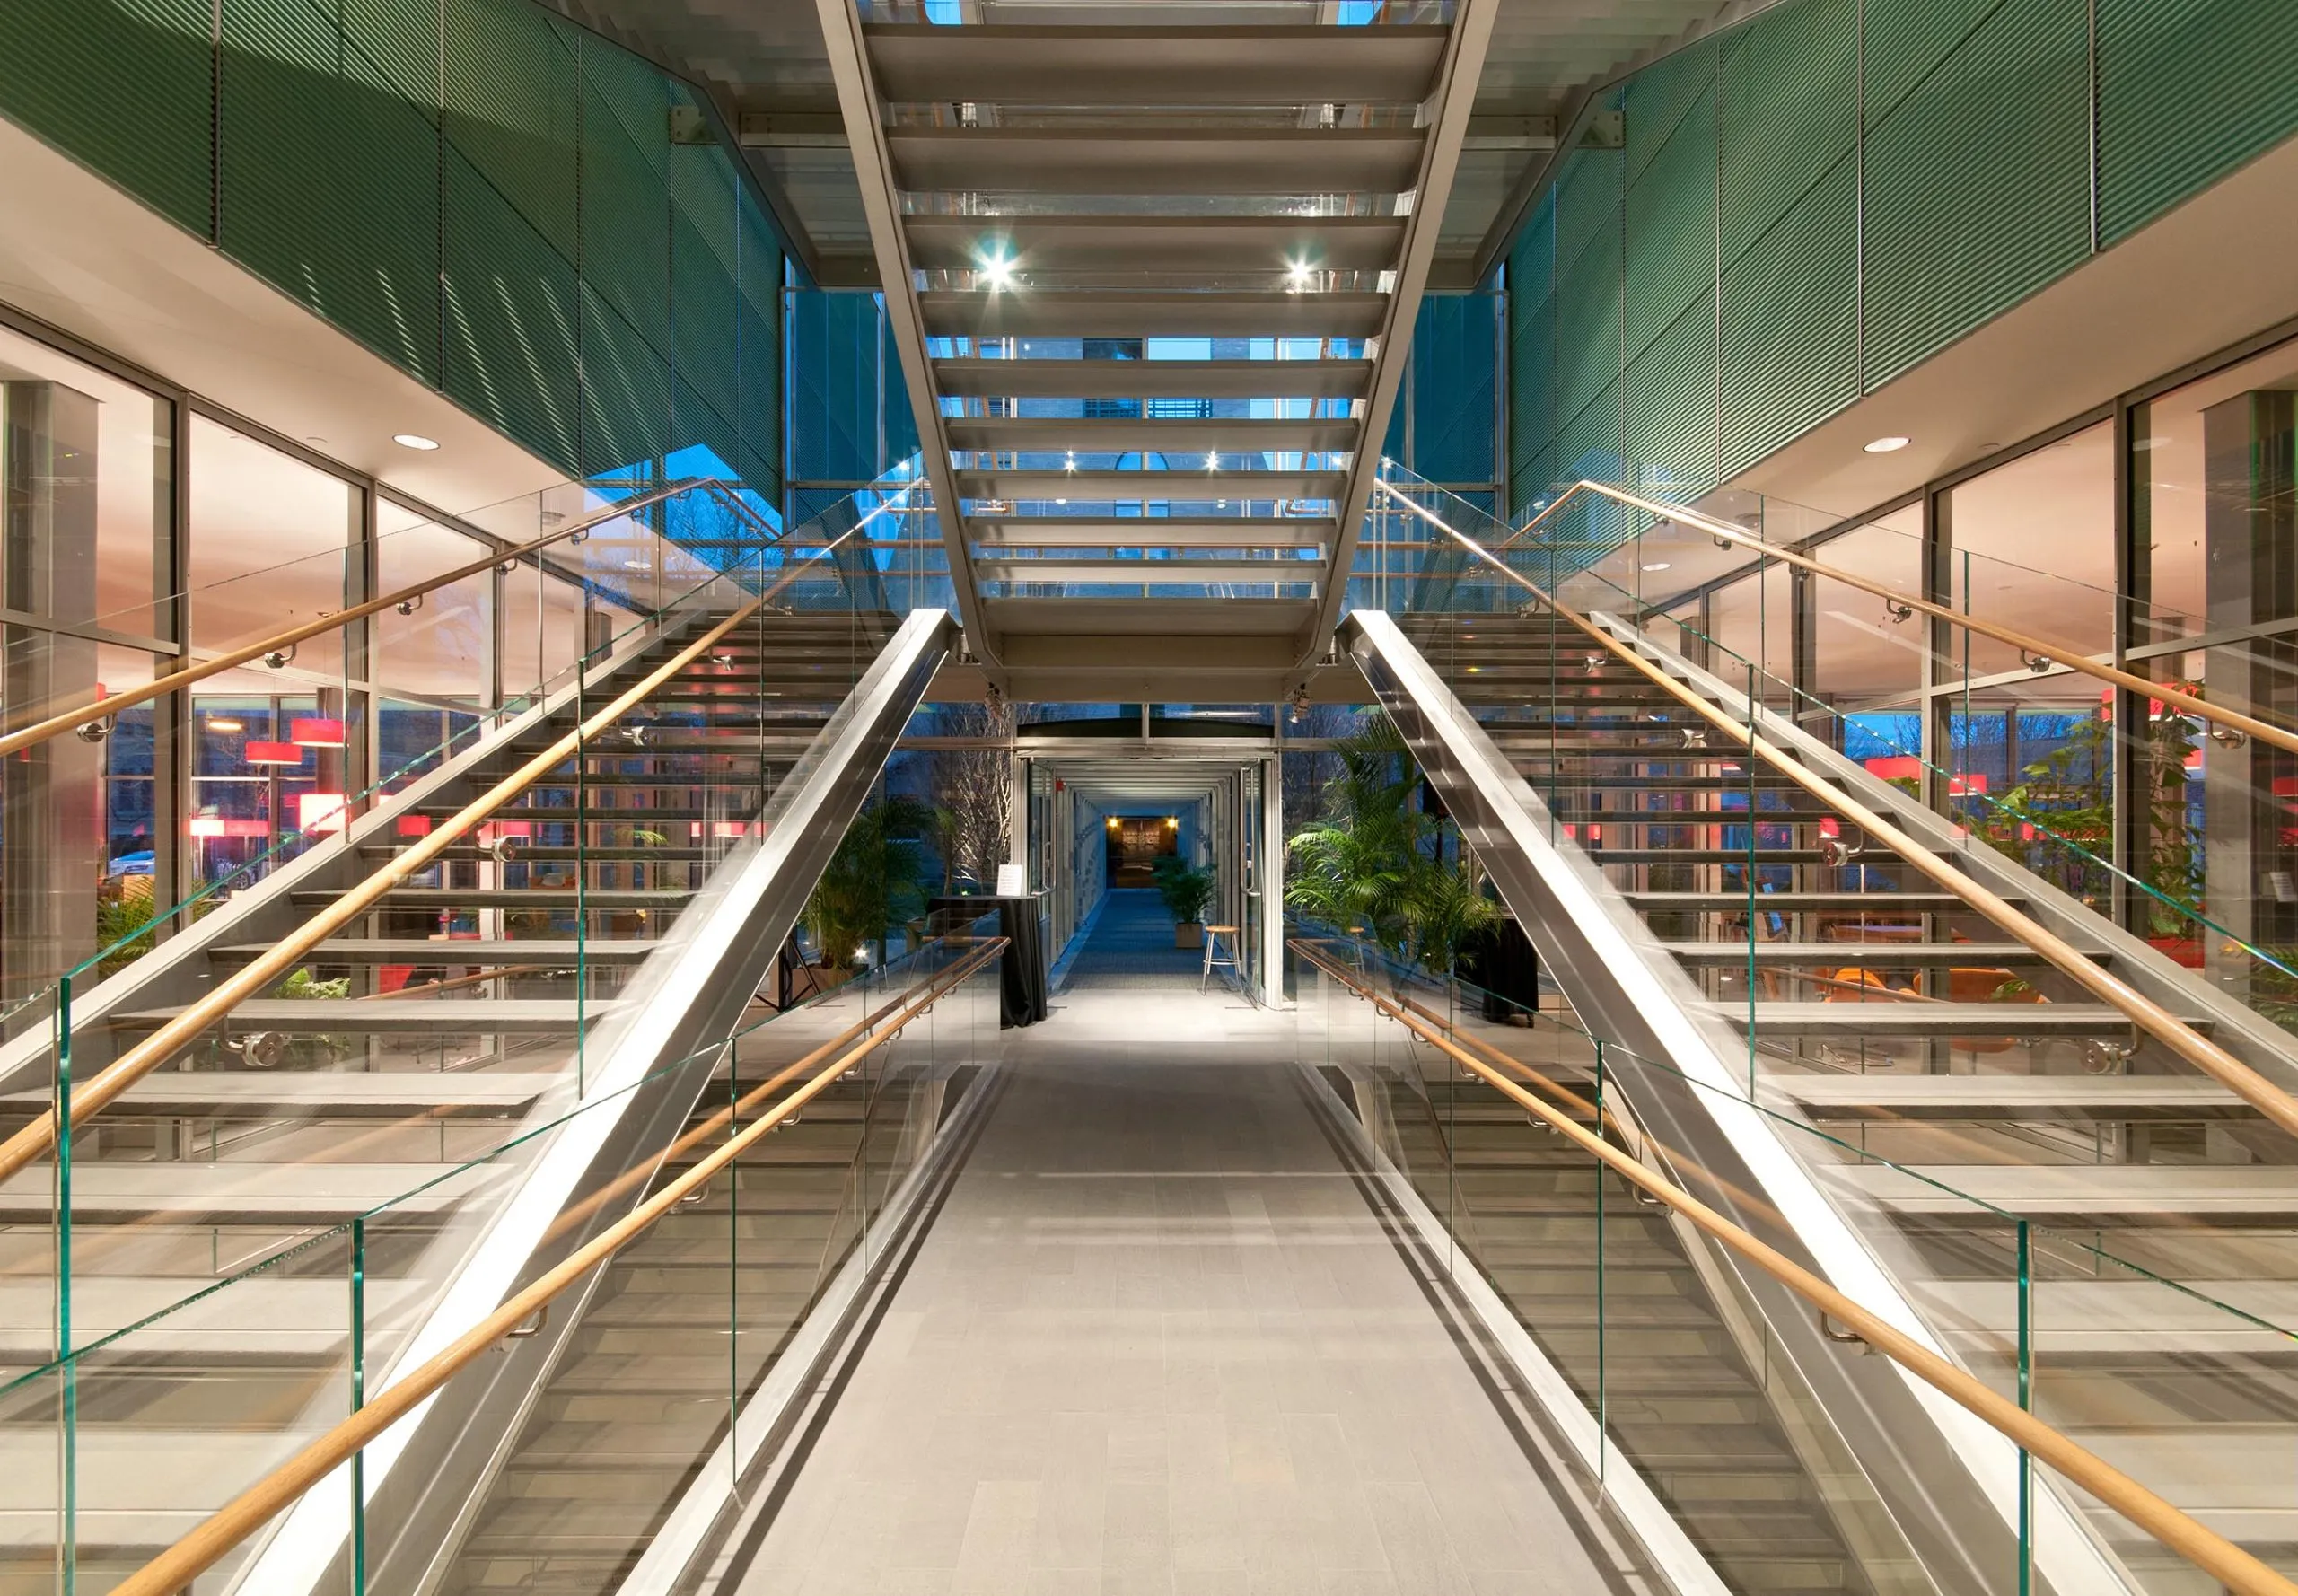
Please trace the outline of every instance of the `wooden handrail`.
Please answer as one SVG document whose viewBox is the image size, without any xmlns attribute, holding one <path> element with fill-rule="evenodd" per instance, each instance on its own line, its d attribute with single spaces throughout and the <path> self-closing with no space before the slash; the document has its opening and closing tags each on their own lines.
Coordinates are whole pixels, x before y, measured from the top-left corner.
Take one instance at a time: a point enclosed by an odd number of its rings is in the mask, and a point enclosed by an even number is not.
<svg viewBox="0 0 2298 1596">
<path fill-rule="evenodd" d="M 1642 654 L 1557 600 L 1472 539 L 1400 493 L 1399 502 L 1533 596 L 1536 601 L 1728 736 L 1800 788 L 1899 856 L 1903 862 L 1997 927 L 2038 953 L 2069 980 L 2129 1018 L 2134 1025 L 2237 1095 L 2288 1134 L 2298 1136 L 2298 1101 L 2248 1065 L 1944 859 L 1930 852 L 1908 833 L 1820 776 L 1816 772 L 1645 658 Z"/>
<path fill-rule="evenodd" d="M 628 1214 L 512 1297 L 438 1354 L 373 1395 L 357 1412 L 314 1439 L 115 1588 L 113 1596 L 174 1596 L 236 1546 L 386 1431 L 460 1372 L 674 1209 L 859 1062 L 1004 949 L 1006 939 L 996 936 L 911 991 L 908 1003 L 879 1030 L 854 1043 L 759 1119 L 723 1142 Z M 785 1073 L 785 1076 L 838 1048 L 835 1038 Z"/>
<path fill-rule="evenodd" d="M 2240 1596 L 2298 1596 L 2298 1585 L 1894 1326 L 1685 1190 L 1456 1045 L 1448 1037 L 1326 959 L 1301 938 L 1287 943 L 1316 967 L 1577 1144 L 1599 1162 L 1810 1302 L 1876 1351 L 1882 1353 L 2079 1487 L 2090 1493 Z"/>
<path fill-rule="evenodd" d="M 567 759 L 751 617 L 804 572 L 794 567 L 480 795 L 300 925 L 265 952 L 79 1086 L 71 1093 L 70 1118 L 75 1129 L 186 1044 L 303 960 L 313 948 L 437 858 L 449 846 L 488 819 L 494 811 Z M 10 1177 L 55 1144 L 57 1112 L 52 1108 L 0 1144 L 0 1181 Z M 855 534 L 858 523 L 824 550 Z"/>
<path fill-rule="evenodd" d="M 1824 564 L 1797 551 L 1765 541 L 1742 528 L 1686 507 L 1584 478 L 1575 483 L 1500 546 L 1504 550 L 1515 547 L 1520 538 L 1583 493 L 1597 495 L 1671 522 L 1680 522 L 1811 574 L 1848 585 L 1916 613 L 1950 623 L 2018 649 L 2024 657 L 2041 660 L 2176 707 L 2185 713 L 2291 752 L 2298 752 L 2298 733 L 2223 706 L 2212 704 L 2172 684 L 2155 681 L 2090 659 L 2064 646 L 1899 591 L 1869 578 Z M 1403 491 L 1383 481 L 1382 488 L 1408 505 L 1413 503 Z"/>
<path fill-rule="evenodd" d="M 0 739 L 0 758 L 83 726 L 238 666 L 422 597 L 437 589 L 519 559 L 638 510 L 684 493 L 719 485 L 713 479 L 681 479 L 572 522 L 530 542 L 512 547 L 387 594 L 241 646 L 116 695 L 108 696 L 36 722 Z"/>
</svg>

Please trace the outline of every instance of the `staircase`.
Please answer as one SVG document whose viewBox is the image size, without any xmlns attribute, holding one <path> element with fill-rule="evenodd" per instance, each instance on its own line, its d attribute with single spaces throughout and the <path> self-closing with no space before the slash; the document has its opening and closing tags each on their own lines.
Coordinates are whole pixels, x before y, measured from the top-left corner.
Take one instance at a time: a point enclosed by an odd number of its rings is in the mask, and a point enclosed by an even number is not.
<svg viewBox="0 0 2298 1596">
<path fill-rule="evenodd" d="M 1592 1413 L 1601 1407 L 1612 1438 L 1667 1504 L 1688 1537 L 1732 1591 L 1755 1593 L 1875 1592 L 1863 1562 L 1846 1548 L 1838 1514 L 1872 1514 L 1873 1502 L 1796 1451 L 1780 1420 L 1788 1377 L 1775 1369 L 1759 1375 L 1667 1216 L 1479 1080 L 1439 1074 L 1383 1083 L 1394 1162 L 1473 1257 L 1481 1273 Z M 1326 1077 L 1345 1103 L 1358 1091 L 1336 1069 Z M 1870 1546 L 1893 1539 L 1862 1522 Z M 1570 1080 L 1584 1072 L 1567 1068 L 1548 1073 Z"/>
<path fill-rule="evenodd" d="M 2276 1327 L 2298 1326 L 2298 1145 L 2235 1092 L 2195 1068 L 2001 929 L 1566 620 L 1537 613 L 1408 614 L 1396 623 L 1407 638 L 1463 707 L 1545 805 L 1552 842 L 1600 874 L 1609 899 L 1649 934 L 1642 947 L 1738 1080 L 1750 1083 L 1780 1134 L 1953 1355 L 2005 1392 L 2017 1385 L 2020 1221 L 2026 1222 L 2032 1288 L 2028 1371 L 2039 1415 L 2280 1565 L 2298 1567 L 2298 1521 L 2259 1493 L 2298 1437 L 2298 1340 Z M 2289 1039 L 1976 840 L 1945 832 L 1912 792 L 1860 778 L 1854 797 L 1955 862 L 2092 959 L 2277 1083 L 2295 1078 Z M 2165 1553 L 2097 1512 L 2092 1522 L 2144 1581 L 2180 1590 Z M 1696 668 L 1647 636 L 1635 644 L 1678 680 L 1702 681 Z M 1527 1202 L 1548 1202 L 1546 1185 L 1523 1174 L 1490 1177 Z M 1464 1194 L 1483 1185 L 1469 1159 L 1480 1141 L 1459 1148 Z"/>
<path fill-rule="evenodd" d="M 346 1412 L 352 1219 L 365 1220 L 364 1358 L 379 1372 L 422 1320 L 497 1197 L 513 1189 L 530 1148 L 470 1164 L 582 1101 L 589 1037 L 616 1013 L 637 970 L 738 846 L 899 623 L 887 614 L 760 612 L 447 852 L 323 943 L 289 981 L 239 1007 L 74 1136 L 72 1177 L 74 1343 L 83 1347 L 229 1278 L 210 1298 L 158 1319 L 82 1359 L 74 1390 L 78 1589 L 101 1591 Z M 79 1077 L 187 1007 L 194 994 L 268 949 L 285 923 L 302 923 L 677 652 L 719 618 L 695 614 L 410 804 L 325 886 L 283 875 L 256 935 L 212 939 L 173 1003 L 116 1003 L 75 1033 Z M 42 1484 L 0 1504 L 0 1596 L 54 1588 L 63 1390 L 40 1379 L 0 1398 L 0 1477 Z M 51 1356 L 57 1311 L 51 1167 L 33 1167 L 0 1188 L 0 1386 Z M 48 1106 L 43 1087 L 0 1096 L 0 1131 L 11 1131 Z"/>
<path fill-rule="evenodd" d="M 883 1071 L 882 1056 L 820 1098 L 690 1206 L 667 1218 L 615 1259 L 441 1583 L 449 1596 L 515 1592 L 540 1596 L 602 1596 L 620 1586 L 703 1458 L 725 1434 L 734 1397 L 747 1402 L 935 1127 L 954 1112 L 978 1070 L 961 1065 L 944 1080 Z M 708 1092 L 695 1129 L 728 1099 L 785 1062 L 791 1049 L 777 1025 L 744 1039 L 733 1071 Z M 656 1181 L 673 1179 L 708 1147 L 706 1141 L 664 1162 Z M 832 1014 L 859 1012 L 835 999 L 822 1006 Z"/>
</svg>

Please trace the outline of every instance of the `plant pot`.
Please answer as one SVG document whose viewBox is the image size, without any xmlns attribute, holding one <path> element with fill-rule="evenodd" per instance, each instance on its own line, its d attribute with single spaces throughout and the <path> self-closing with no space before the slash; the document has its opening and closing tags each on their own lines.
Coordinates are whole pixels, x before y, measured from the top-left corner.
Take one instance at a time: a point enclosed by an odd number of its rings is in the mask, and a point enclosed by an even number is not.
<svg viewBox="0 0 2298 1596">
<path fill-rule="evenodd" d="M 1203 927 L 1201 922 L 1177 923 L 1175 929 L 1175 945 L 1177 949 L 1200 949 L 1203 944 Z"/>
<path fill-rule="evenodd" d="M 2145 939 L 2150 946 L 2163 953 L 2183 968 L 2197 969 L 2203 969 L 2204 954 L 2199 938 L 2171 936 L 2150 936 Z"/>
</svg>

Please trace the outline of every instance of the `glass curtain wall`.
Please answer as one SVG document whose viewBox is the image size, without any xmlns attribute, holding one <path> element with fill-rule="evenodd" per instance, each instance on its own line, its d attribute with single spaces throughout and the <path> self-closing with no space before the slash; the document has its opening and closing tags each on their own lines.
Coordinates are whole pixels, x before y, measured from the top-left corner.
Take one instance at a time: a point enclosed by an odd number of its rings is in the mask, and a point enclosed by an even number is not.
<svg viewBox="0 0 2298 1596">
<path fill-rule="evenodd" d="M 2034 636 L 2053 653 L 2027 652 L 1892 609 L 1850 584 L 1750 564 L 1660 607 L 1697 660 L 1706 641 L 1762 663 L 1784 703 L 1788 680 L 1811 729 L 1838 727 L 1846 751 L 1887 779 L 1932 783 L 1932 798 L 1982 837 L 2122 922 L 2180 961 L 2232 985 L 2282 978 L 2209 926 L 2265 950 L 2298 949 L 2298 761 L 2149 699 L 2109 689 L 2057 662 L 2078 653 L 2284 724 L 2298 717 L 2298 339 L 2127 406 L 1890 512 L 1827 527 L 1813 514 L 1799 547 L 1825 565 Z M 2077 849 L 2111 860 L 2128 879 L 2083 862 Z M 2281 994 L 2246 994 L 2271 1011 Z M 1806 513 L 1773 504 L 1772 521 Z"/>
<path fill-rule="evenodd" d="M 0 1016 L 166 908 L 213 883 L 244 884 L 285 840 L 337 828 L 382 772 L 397 786 L 434 767 L 449 742 L 706 572 L 698 557 L 665 545 L 649 515 L 426 593 L 418 601 L 204 680 L 191 694 L 104 715 L 101 702 L 178 669 L 532 539 L 598 502 L 579 487 L 521 499 L 452 526 L 221 419 L 4 326 L 0 329 L 0 720 L 8 731 L 86 705 L 89 724 L 0 760 Z M 122 963 L 149 945 L 149 934 L 121 951 Z"/>
<path fill-rule="evenodd" d="M 2137 408 L 2130 417 L 2133 595 L 2128 657 L 2138 673 L 2196 691 L 2205 698 L 2285 725 L 2298 710 L 2298 358 L 2295 341 L 2171 390 Z M 2199 721 L 2147 706 L 2147 777 L 2132 784 L 2130 845 L 2145 862 L 2147 883 L 2164 897 L 2192 903 L 2215 926 L 2292 964 L 2298 947 L 2298 829 L 2291 815 L 2298 793 L 2298 760 L 2228 731 L 2205 737 Z M 2232 952 L 2224 938 L 2196 934 L 2193 921 L 2156 910 L 2149 932 L 2179 938 L 2174 951 L 2277 1017 L 2298 1014 L 2298 982 Z M 2259 980 L 2283 989 L 2250 990 Z"/>
<path fill-rule="evenodd" d="M 8 727 L 148 682 L 178 652 L 181 615 L 171 601 L 174 411 L 170 402 L 6 329 L 0 329 L 0 697 Z M 100 921 L 115 920 L 152 898 L 168 849 L 156 846 L 171 732 L 145 710 L 108 719 L 93 712 L 84 735 L 52 739 L 0 762 L 0 1012 L 97 950 Z"/>
</svg>

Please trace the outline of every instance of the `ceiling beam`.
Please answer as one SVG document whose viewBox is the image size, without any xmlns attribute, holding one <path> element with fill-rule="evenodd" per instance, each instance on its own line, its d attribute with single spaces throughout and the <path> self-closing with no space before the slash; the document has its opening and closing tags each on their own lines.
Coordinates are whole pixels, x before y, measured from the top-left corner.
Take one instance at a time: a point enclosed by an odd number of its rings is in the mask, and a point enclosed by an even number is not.
<svg viewBox="0 0 2298 1596">
<path fill-rule="evenodd" d="M 1408 351 L 1414 325 L 1433 260 L 1500 0 L 1458 0 L 1434 95 L 1398 276 L 1384 315 L 1361 438 L 1342 500 L 1330 570 L 1315 618 L 1299 641 L 1299 662 L 1303 668 L 1314 661 L 1337 627 L 1361 525 L 1367 511 Z"/>
<path fill-rule="evenodd" d="M 917 428 L 923 464 L 942 531 L 958 615 L 972 655 L 995 665 L 998 645 L 981 607 L 967 546 L 961 502 L 951 465 L 951 452 L 935 393 L 926 338 L 901 221 L 901 201 L 885 136 L 881 102 L 872 80 L 859 10 L 848 0 L 817 0 L 817 7 L 879 268 L 888 317 Z"/>
</svg>

